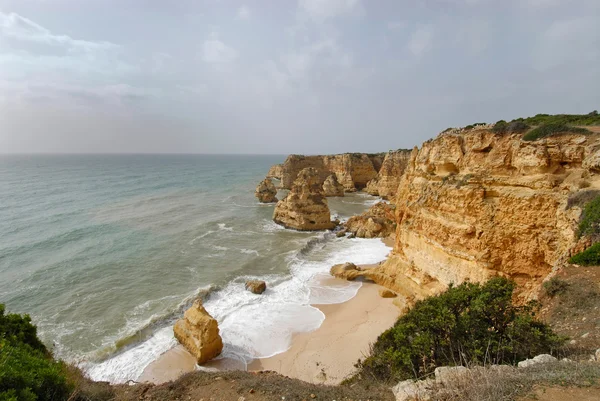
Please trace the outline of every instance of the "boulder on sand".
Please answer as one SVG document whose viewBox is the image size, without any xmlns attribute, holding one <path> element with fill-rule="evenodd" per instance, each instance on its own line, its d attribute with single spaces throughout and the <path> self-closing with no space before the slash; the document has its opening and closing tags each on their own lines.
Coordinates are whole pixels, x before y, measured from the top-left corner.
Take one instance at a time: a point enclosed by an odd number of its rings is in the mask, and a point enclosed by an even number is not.
<svg viewBox="0 0 600 401">
<path fill-rule="evenodd" d="M 198 364 L 204 363 L 214 358 L 220 354 L 223 348 L 223 345 L 217 322 L 204 308 L 201 301 L 197 300 L 193 304 L 184 314 L 184 318 L 178 320 L 175 324 L 173 329 L 176 339 L 195 357 Z"/>
</svg>

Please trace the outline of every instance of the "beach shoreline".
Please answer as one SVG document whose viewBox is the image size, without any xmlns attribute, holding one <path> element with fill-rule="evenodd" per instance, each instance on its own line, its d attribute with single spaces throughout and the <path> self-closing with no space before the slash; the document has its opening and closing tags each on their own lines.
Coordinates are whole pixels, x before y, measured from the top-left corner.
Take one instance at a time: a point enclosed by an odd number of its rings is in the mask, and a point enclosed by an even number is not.
<svg viewBox="0 0 600 401">
<path fill-rule="evenodd" d="M 368 354 L 370 346 L 382 332 L 391 327 L 400 315 L 400 308 L 396 299 L 382 298 L 379 294 L 380 285 L 363 281 L 355 296 L 343 303 L 331 304 L 311 304 L 325 315 L 325 320 L 319 328 L 310 332 L 294 334 L 289 349 L 271 357 L 254 360 L 246 366 L 242 362 L 226 358 L 217 359 L 204 364 L 201 369 L 228 370 L 238 369 L 251 371 L 272 370 L 283 375 L 313 383 L 336 384 L 353 373 L 356 362 Z M 166 352 L 146 367 L 137 381 L 158 384 L 174 380 L 186 373 L 198 370 L 194 358 L 179 344 Z M 334 285 L 343 283 L 343 280 L 332 277 L 320 278 Z M 362 265 L 366 268 L 374 265 Z"/>
</svg>

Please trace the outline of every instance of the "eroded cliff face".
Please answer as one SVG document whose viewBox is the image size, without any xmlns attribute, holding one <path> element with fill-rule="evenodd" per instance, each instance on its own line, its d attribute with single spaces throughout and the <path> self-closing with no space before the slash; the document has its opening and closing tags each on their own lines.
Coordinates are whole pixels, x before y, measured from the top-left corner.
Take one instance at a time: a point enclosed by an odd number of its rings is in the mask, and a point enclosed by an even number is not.
<svg viewBox="0 0 600 401">
<path fill-rule="evenodd" d="M 567 208 L 568 197 L 583 188 L 600 188 L 597 170 L 600 151 L 599 135 L 564 135 L 531 142 L 522 141 L 519 135 L 497 135 L 488 130 L 476 130 L 461 134 L 443 134 L 413 150 L 407 167 L 400 181 L 396 198 L 396 237 L 392 256 L 372 274 L 382 284 L 402 293 L 407 291 L 406 277 L 421 287 L 428 286 L 437 291 L 452 283 L 467 281 L 483 281 L 494 275 L 508 276 L 519 284 L 520 298 L 534 298 L 542 281 L 556 266 L 564 262 L 575 243 L 575 232 L 581 209 L 577 207 Z"/>
<path fill-rule="evenodd" d="M 280 180 L 283 174 L 283 164 L 276 164 L 272 166 L 271 166 L 266 176 L 266 178 L 274 178 Z"/>
<path fill-rule="evenodd" d="M 366 187 L 367 183 L 377 176 L 378 171 L 381 167 L 384 158 L 384 154 L 369 154 L 349 153 L 344 154 L 321 156 L 312 156 L 290 155 L 283 164 L 281 168 L 281 187 L 285 189 L 291 189 L 294 182 L 297 177 L 299 172 L 305 168 L 311 167 L 316 169 L 321 186 L 330 174 L 335 174 L 338 180 L 344 187 L 345 191 L 353 191 Z M 272 166 L 273 174 L 276 172 L 276 167 Z"/>
<path fill-rule="evenodd" d="M 331 221 L 330 212 L 328 205 L 327 200 L 323 194 L 322 184 L 319 179 L 318 171 L 315 168 L 309 167 L 302 170 L 299 174 L 287 196 L 278 202 L 274 210 L 273 217 L 274 222 L 288 228 L 304 231 L 311 231 L 333 229 L 337 224 Z"/>
<path fill-rule="evenodd" d="M 370 195 L 380 196 L 385 199 L 390 199 L 394 197 L 398 188 L 402 176 L 410 160 L 411 150 L 398 150 L 394 151 L 391 151 L 386 154 L 378 173 L 376 177 L 367 184 L 366 190 Z"/>
</svg>

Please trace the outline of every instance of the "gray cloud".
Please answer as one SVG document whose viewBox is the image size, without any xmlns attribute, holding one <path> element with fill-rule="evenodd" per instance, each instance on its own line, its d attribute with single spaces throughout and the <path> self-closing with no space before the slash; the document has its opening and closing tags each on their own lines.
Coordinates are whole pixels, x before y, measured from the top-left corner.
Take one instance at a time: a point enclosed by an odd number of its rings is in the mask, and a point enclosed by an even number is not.
<svg viewBox="0 0 600 401">
<path fill-rule="evenodd" d="M 351 151 L 378 151 L 416 145 L 449 126 L 511 118 L 543 112 L 588 112 L 600 106 L 600 4 L 594 0 L 504 0 L 432 0 L 420 1 L 300 0 L 296 3 L 254 0 L 231 2 L 209 0 L 166 2 L 155 0 L 91 0 L 84 2 L 73 0 L 0 0 L 0 152 L 110 152 L 323 153 Z"/>
</svg>

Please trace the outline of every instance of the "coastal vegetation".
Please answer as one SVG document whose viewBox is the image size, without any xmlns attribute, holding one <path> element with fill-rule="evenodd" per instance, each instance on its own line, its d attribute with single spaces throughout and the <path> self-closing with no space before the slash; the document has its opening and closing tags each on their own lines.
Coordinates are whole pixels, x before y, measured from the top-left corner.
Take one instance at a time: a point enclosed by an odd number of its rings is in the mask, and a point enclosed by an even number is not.
<svg viewBox="0 0 600 401">
<path fill-rule="evenodd" d="M 514 121 L 508 122 L 501 120 L 496 123 L 492 129 L 493 132 L 498 134 L 517 133 L 523 132 L 529 129 L 531 127 L 522 121 Z"/>
<path fill-rule="evenodd" d="M 547 123 L 537 127 L 530 131 L 525 134 L 522 139 L 526 141 L 534 141 L 546 137 L 562 133 L 588 134 L 590 131 L 584 128 L 576 127 L 572 126 L 562 123 Z"/>
<path fill-rule="evenodd" d="M 59 361 L 55 361 L 50 353 L 37 336 L 37 331 L 28 315 L 6 314 L 4 305 L 0 303 L 0 401 L 46 401 L 65 400 L 73 389 L 67 378 L 67 366 Z"/>
<path fill-rule="evenodd" d="M 535 316 L 536 304 L 532 303 L 521 306 L 514 305 L 512 300 L 515 283 L 505 278 L 496 277 L 483 284 L 466 283 L 451 287 L 443 293 L 417 302 L 414 307 L 398 320 L 394 326 L 382 334 L 372 348 L 371 355 L 357 364 L 360 376 L 369 380 L 392 382 L 414 378 L 420 378 L 430 374 L 439 366 L 483 364 L 513 364 L 536 355 L 556 351 L 565 340 L 554 333 L 549 326 L 537 320 Z"/>
<path fill-rule="evenodd" d="M 584 191 L 580 197 L 587 198 L 580 220 L 577 234 L 578 238 L 585 237 L 589 238 L 594 243 L 583 251 L 571 257 L 569 261 L 570 263 L 588 266 L 600 264 L 600 242 L 597 241 L 600 239 L 600 196 L 598 196 L 596 191 Z M 593 199 L 589 200 L 590 195 L 595 196 Z"/>
</svg>

